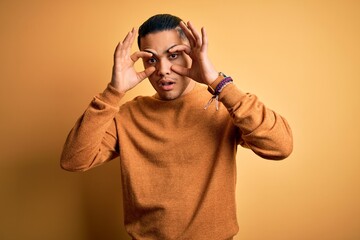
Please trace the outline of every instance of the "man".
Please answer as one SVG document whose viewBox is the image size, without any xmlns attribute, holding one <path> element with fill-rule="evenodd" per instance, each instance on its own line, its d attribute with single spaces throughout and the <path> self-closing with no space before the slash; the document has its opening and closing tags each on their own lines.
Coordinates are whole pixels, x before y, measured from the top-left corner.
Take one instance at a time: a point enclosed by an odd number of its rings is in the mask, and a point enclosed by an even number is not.
<svg viewBox="0 0 360 240">
<path fill-rule="evenodd" d="M 165 13 L 149 18 L 139 29 L 138 43 L 140 51 L 131 54 L 130 49 L 136 37 L 134 28 L 115 49 L 112 79 L 103 93 L 96 96 L 70 133 L 65 144 L 61 160 L 62 168 L 72 171 L 84 171 L 120 156 L 123 187 L 126 230 L 133 239 L 212 239 L 217 240 L 232 239 L 238 230 L 235 201 L 236 165 L 236 151 L 239 144 L 252 150 L 261 157 L 269 159 L 283 159 L 292 152 L 292 138 L 291 131 L 285 119 L 278 114 L 264 106 L 255 95 L 245 94 L 234 85 L 232 79 L 217 71 L 211 63 L 207 55 L 208 39 L 203 27 L 200 34 L 190 22 L 186 24 L 177 17 Z M 138 97 L 120 106 L 120 101 L 126 92 L 146 78 L 149 79 L 156 92 L 154 96 Z M 134 70 L 134 63 L 141 58 L 145 69 L 139 73 Z"/>
</svg>

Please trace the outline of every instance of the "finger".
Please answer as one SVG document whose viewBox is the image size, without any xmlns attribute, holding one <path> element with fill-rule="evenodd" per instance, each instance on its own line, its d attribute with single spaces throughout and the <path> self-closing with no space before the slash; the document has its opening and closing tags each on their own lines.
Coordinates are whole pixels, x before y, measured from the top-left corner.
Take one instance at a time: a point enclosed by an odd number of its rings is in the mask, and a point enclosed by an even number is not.
<svg viewBox="0 0 360 240">
<path fill-rule="evenodd" d="M 124 43 L 123 42 L 119 42 L 115 50 L 114 57 L 114 59 L 118 59 L 126 57 L 126 50 L 124 46 Z"/>
<path fill-rule="evenodd" d="M 169 49 L 170 54 L 171 53 L 176 52 L 185 52 L 188 56 L 191 52 L 191 50 L 190 46 L 184 45 L 177 45 Z"/>
<path fill-rule="evenodd" d="M 201 27 L 202 39 L 202 45 L 201 50 L 203 51 L 207 51 L 208 47 L 208 43 L 207 34 L 204 27 L 202 29 Z"/>
<path fill-rule="evenodd" d="M 172 65 L 171 68 L 174 72 L 180 75 L 189 77 L 190 73 L 190 69 L 188 68 L 183 67 L 179 65 Z"/>
<path fill-rule="evenodd" d="M 128 32 L 126 36 L 122 42 L 125 47 L 128 47 L 128 45 L 131 41 L 131 40 L 133 37 L 134 32 L 134 28 L 131 28 L 133 29 L 129 32 Z"/>
<path fill-rule="evenodd" d="M 128 32 L 127 34 L 121 43 L 120 46 L 121 49 L 125 49 L 129 40 L 131 33 L 132 32 Z"/>
<path fill-rule="evenodd" d="M 189 41 L 190 45 L 191 46 L 195 46 L 196 42 L 195 43 L 195 39 L 192 33 L 185 23 L 183 22 L 181 22 L 180 25 L 181 28 Z"/>
<path fill-rule="evenodd" d="M 132 28 L 130 40 L 129 38 L 129 47 L 131 47 L 132 46 L 137 35 L 137 32 L 135 28 Z"/>
<path fill-rule="evenodd" d="M 116 47 L 114 53 L 114 58 L 115 58 L 119 57 L 120 53 L 120 50 L 121 46 L 119 46 L 123 43 L 119 42 Z"/>
<path fill-rule="evenodd" d="M 139 51 L 134 53 L 130 56 L 130 57 L 133 62 L 135 62 L 140 58 L 149 58 L 154 54 L 148 53 L 150 52 Z"/>
<path fill-rule="evenodd" d="M 188 26 L 191 31 L 193 35 L 197 46 L 201 46 L 202 45 L 202 41 L 199 33 L 195 28 L 191 22 L 189 20 L 188 25 Z"/>
<path fill-rule="evenodd" d="M 143 71 L 138 73 L 137 75 L 139 80 L 141 81 L 148 77 L 155 72 L 156 68 L 152 66 L 148 68 L 147 68 Z"/>
<path fill-rule="evenodd" d="M 123 53 L 123 56 L 130 53 L 131 47 L 133 43 L 135 36 L 135 30 L 133 27 L 132 30 L 129 32 L 128 33 L 124 39 L 121 45 L 121 50 L 124 50 L 120 52 Z"/>
</svg>

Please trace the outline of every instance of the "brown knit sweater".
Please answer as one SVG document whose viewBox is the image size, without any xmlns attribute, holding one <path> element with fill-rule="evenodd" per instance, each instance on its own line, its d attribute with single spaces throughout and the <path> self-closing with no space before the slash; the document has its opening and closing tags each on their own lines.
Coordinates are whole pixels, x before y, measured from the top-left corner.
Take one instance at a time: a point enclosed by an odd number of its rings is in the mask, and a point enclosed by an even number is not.
<svg viewBox="0 0 360 240">
<path fill-rule="evenodd" d="M 211 97 L 205 86 L 198 84 L 191 92 L 172 101 L 165 101 L 150 97 L 139 97 L 122 105 L 119 110 L 120 100 L 123 96 L 109 85 L 103 93 L 96 96 L 70 133 L 65 144 L 61 159 L 61 167 L 70 171 L 84 171 L 120 156 L 125 215 L 125 226 L 129 234 L 135 239 L 174 239 L 217 240 L 230 239 L 238 232 L 235 201 L 236 167 L 236 151 L 239 144 L 251 149 L 261 157 L 269 159 L 283 159 L 292 152 L 292 138 L 291 131 L 285 119 L 262 104 L 255 95 L 245 94 L 234 85 L 229 85 L 221 92 L 219 111 L 212 105 L 205 111 L 204 106 Z"/>
</svg>

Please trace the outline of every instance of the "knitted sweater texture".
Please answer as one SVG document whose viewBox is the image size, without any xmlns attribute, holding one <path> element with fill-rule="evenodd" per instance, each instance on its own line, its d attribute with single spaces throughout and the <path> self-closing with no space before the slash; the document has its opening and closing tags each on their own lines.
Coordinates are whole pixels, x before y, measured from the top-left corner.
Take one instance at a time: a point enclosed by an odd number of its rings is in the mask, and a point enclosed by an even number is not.
<svg viewBox="0 0 360 240">
<path fill-rule="evenodd" d="M 198 84 L 191 92 L 174 100 L 168 101 L 159 100 L 153 96 L 139 97 L 120 106 L 120 100 L 124 96 L 109 85 L 102 94 L 96 96 L 69 134 L 62 153 L 61 166 L 68 171 L 84 171 L 120 156 L 120 160 L 125 214 L 125 227 L 132 239 L 147 240 L 177 239 L 214 240 L 231 239 L 238 231 L 236 216 L 235 191 L 236 177 L 236 152 L 239 145 L 249 148 L 261 157 L 269 159 L 283 159 L 292 152 L 292 135 L 289 125 L 283 117 L 263 105 L 255 95 L 245 94 L 232 84 L 225 87 L 220 96 L 219 111 L 212 104 L 204 111 L 204 106 L 211 97 L 203 85 Z"/>
</svg>

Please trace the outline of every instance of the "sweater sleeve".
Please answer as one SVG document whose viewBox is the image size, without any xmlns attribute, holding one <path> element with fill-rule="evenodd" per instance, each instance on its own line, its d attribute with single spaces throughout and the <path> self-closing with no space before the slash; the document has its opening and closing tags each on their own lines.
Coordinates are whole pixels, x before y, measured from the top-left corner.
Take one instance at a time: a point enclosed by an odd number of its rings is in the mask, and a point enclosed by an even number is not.
<svg viewBox="0 0 360 240">
<path fill-rule="evenodd" d="M 111 86 L 109 84 L 102 94 L 95 96 L 91 103 L 83 114 L 78 120 L 70 132 L 65 142 L 61 156 L 60 164 L 63 169 L 70 171 L 84 171 L 110 160 L 118 156 L 119 146 L 118 146 L 116 125 L 114 119 L 119 110 L 120 100 L 124 94 L 118 92 Z"/>
<path fill-rule="evenodd" d="M 289 125 L 285 118 L 284 118 L 277 113 L 267 108 L 255 95 L 243 92 L 237 88 L 233 83 L 224 88 L 219 97 L 219 99 L 229 111 L 234 123 L 239 129 L 241 133 L 241 137 L 240 144 L 251 149 L 258 155 L 266 159 L 279 160 L 283 159 L 289 156 L 293 148 L 293 139 L 291 130 Z"/>
</svg>

